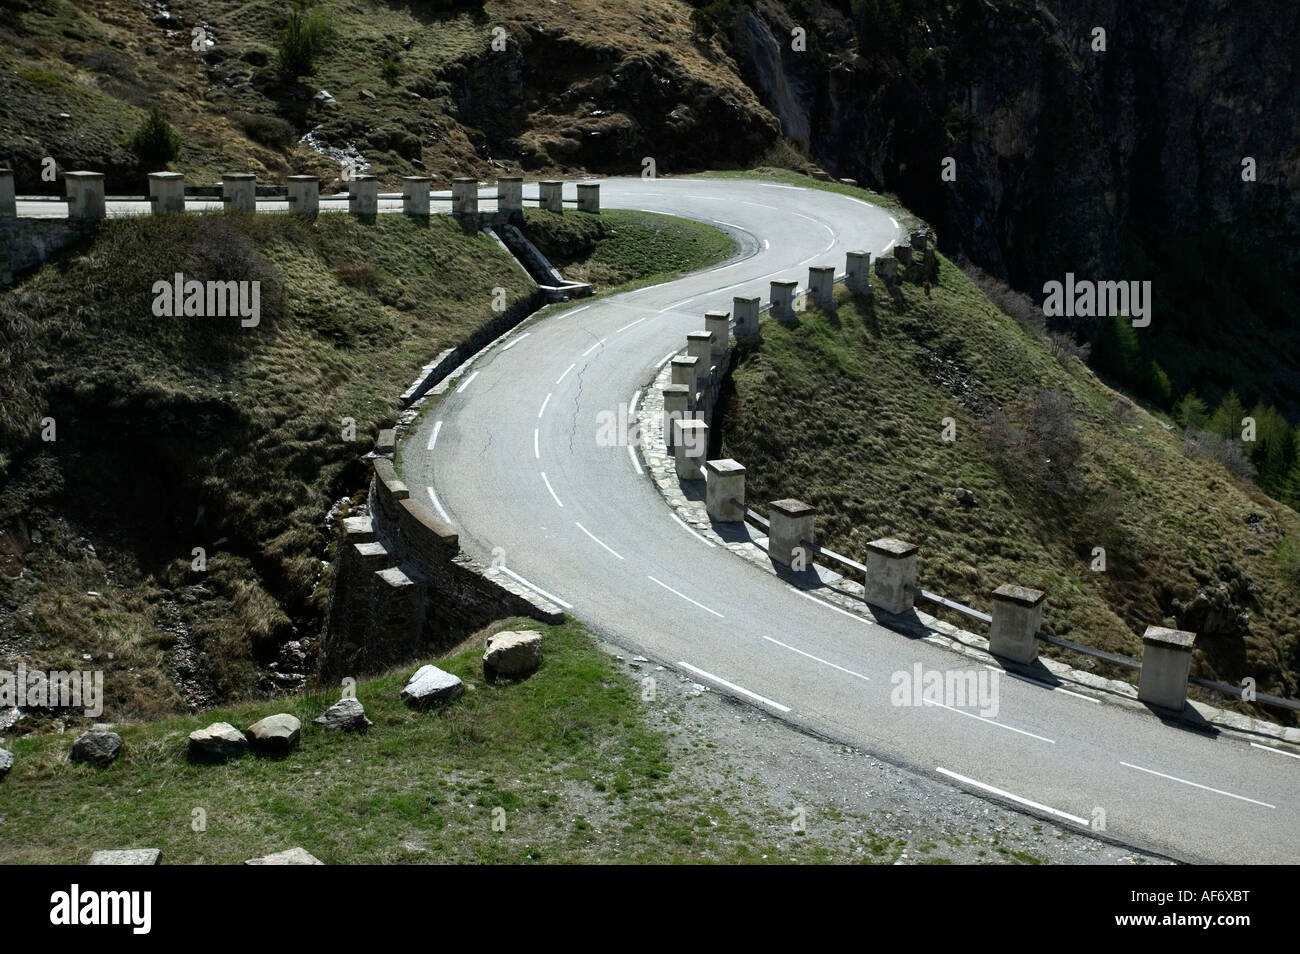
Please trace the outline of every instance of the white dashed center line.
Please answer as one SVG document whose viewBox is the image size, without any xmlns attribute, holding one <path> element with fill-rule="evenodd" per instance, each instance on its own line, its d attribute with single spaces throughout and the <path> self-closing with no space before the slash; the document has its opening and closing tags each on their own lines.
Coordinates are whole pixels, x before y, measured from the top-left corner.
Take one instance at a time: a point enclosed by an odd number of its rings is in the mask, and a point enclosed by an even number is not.
<svg viewBox="0 0 1300 954">
<path fill-rule="evenodd" d="M 1051 744 L 1055 744 L 1054 740 L 989 719 L 924 697 L 922 701 L 927 705 L 937 706 L 946 710 L 972 718 L 976 720 Z"/>
<path fill-rule="evenodd" d="M 812 660 L 830 667 L 865 681 L 870 681 L 870 678 L 864 675 L 833 663 L 782 642 L 769 636 L 763 636 L 764 639 L 775 644 Z"/>
<path fill-rule="evenodd" d="M 548 479 L 545 473 L 542 471 L 540 475 L 548 490 L 558 506 L 562 507 L 564 506 L 558 497 L 550 484 Z"/>
<path fill-rule="evenodd" d="M 575 525 L 592 540 L 611 554 L 620 560 L 624 559 L 621 555 L 597 538 L 579 522 L 575 521 Z"/>
<path fill-rule="evenodd" d="M 1214 793 L 1271 809 L 1276 809 L 1274 805 L 1200 784 L 1121 761 L 1121 765 L 1169 780 Z"/>
<path fill-rule="evenodd" d="M 560 376 L 555 383 L 558 385 L 576 365 L 572 363 Z"/>
<path fill-rule="evenodd" d="M 647 577 L 653 582 L 699 608 L 704 610 L 720 618 L 725 618 L 722 614 L 709 608 L 685 595 L 652 576 Z"/>
<path fill-rule="evenodd" d="M 540 420 L 552 395 L 551 393 L 548 393 L 544 399 L 538 412 L 537 416 Z"/>
</svg>

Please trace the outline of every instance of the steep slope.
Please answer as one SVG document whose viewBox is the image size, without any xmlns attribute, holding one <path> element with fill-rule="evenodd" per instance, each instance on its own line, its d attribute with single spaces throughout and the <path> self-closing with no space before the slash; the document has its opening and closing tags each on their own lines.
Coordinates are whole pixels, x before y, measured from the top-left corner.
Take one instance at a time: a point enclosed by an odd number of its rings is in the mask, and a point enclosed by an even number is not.
<svg viewBox="0 0 1300 954">
<path fill-rule="evenodd" d="M 1046 590 L 1045 630 L 1082 643 L 1138 657 L 1145 625 L 1173 625 L 1199 633 L 1193 673 L 1234 683 L 1253 676 L 1261 690 L 1294 697 L 1300 687 L 1300 623 L 1293 611 L 1300 587 L 1295 545 L 1300 539 L 1300 516 L 1232 477 L 1219 463 L 1185 455 L 1178 434 L 1104 385 L 1074 357 L 1059 353 L 995 308 L 959 270 L 941 258 L 940 279 L 930 292 L 906 284 L 904 308 L 896 310 L 878 282 L 874 302 L 842 296 L 837 310 L 808 309 L 792 327 L 764 321 L 761 343 L 743 348 L 726 409 L 724 454 L 742 461 L 749 470 L 747 497 L 759 502 L 795 496 L 817 506 L 819 540 L 838 552 L 860 557 L 868 540 L 894 535 L 920 545 L 921 585 L 987 611 L 990 590 L 1005 581 Z M 1091 670 L 1097 661 L 1082 657 L 1071 661 Z M 943 432 L 950 417 L 956 426 L 950 442 Z"/>
</svg>

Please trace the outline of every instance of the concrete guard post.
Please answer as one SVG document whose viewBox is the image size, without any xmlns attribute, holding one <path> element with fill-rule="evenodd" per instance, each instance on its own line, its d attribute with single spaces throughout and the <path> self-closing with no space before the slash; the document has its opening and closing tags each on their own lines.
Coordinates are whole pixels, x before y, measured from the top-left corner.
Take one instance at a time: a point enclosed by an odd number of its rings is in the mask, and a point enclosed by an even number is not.
<svg viewBox="0 0 1300 954">
<path fill-rule="evenodd" d="M 14 173 L 12 169 L 6 168 L 0 168 L 0 217 L 16 217 L 17 213 L 16 206 L 16 189 Z"/>
<path fill-rule="evenodd" d="M 991 620 L 989 631 L 989 650 L 992 654 L 1020 664 L 1031 664 L 1038 656 L 1036 635 L 1040 629 L 1045 597 L 1045 592 L 1010 584 L 1003 584 L 992 591 Z"/>
<path fill-rule="evenodd" d="M 497 177 L 497 195 L 498 211 L 508 213 L 520 212 L 523 208 L 523 178 L 519 176 Z"/>
<path fill-rule="evenodd" d="M 428 216 L 430 212 L 430 193 L 431 177 L 419 176 L 405 176 L 403 180 L 403 210 L 405 214 L 419 216 Z"/>
<path fill-rule="evenodd" d="M 871 253 L 867 251 L 848 251 L 846 265 L 846 285 L 852 294 L 860 294 L 871 295 L 870 275 Z"/>
<path fill-rule="evenodd" d="M 750 297 L 733 297 L 733 309 L 736 320 L 735 335 L 737 339 L 758 337 L 759 331 L 760 298 L 755 296 Z"/>
<path fill-rule="evenodd" d="M 478 210 L 478 179 L 467 177 L 457 177 L 452 180 L 452 213 L 456 215 L 465 215 L 476 214 Z"/>
<path fill-rule="evenodd" d="M 370 217 L 378 214 L 378 177 L 370 174 L 360 174 L 352 177 L 349 181 L 349 211 L 354 215 L 360 217 Z"/>
<path fill-rule="evenodd" d="M 912 247 L 906 244 L 894 245 L 893 252 L 894 257 L 901 266 L 906 267 L 912 263 Z"/>
<path fill-rule="evenodd" d="M 687 334 L 687 356 L 698 359 L 695 368 L 695 386 L 697 390 L 703 390 L 710 373 L 713 335 L 707 331 L 692 331 Z"/>
<path fill-rule="evenodd" d="M 287 177 L 288 199 L 291 211 L 298 214 L 313 216 L 319 213 L 319 177 L 308 175 L 295 175 Z"/>
<path fill-rule="evenodd" d="M 708 444 L 708 426 L 704 421 L 695 419 L 673 421 L 675 470 L 679 480 L 697 480 L 705 478 L 701 466 L 707 456 Z"/>
<path fill-rule="evenodd" d="M 720 522 L 744 522 L 745 467 L 732 459 L 707 460 L 705 467 L 707 474 L 706 505 L 707 513 L 712 520 Z"/>
<path fill-rule="evenodd" d="M 578 183 L 577 188 L 577 210 L 596 214 L 600 214 L 600 185 L 596 183 Z"/>
<path fill-rule="evenodd" d="M 81 171 L 65 172 L 65 184 L 69 207 L 68 217 L 72 219 L 93 220 L 102 220 L 106 214 L 104 173 Z"/>
<path fill-rule="evenodd" d="M 718 310 L 712 310 L 705 313 L 705 329 L 713 335 L 710 350 L 711 355 L 718 358 L 725 356 L 729 350 L 730 336 L 730 312 Z"/>
<path fill-rule="evenodd" d="M 794 499 L 785 499 L 771 502 L 769 516 L 768 554 L 771 559 L 788 566 L 793 564 L 796 548 L 815 543 L 814 528 L 816 509 L 807 503 Z M 806 565 L 812 562 L 812 553 L 806 553 Z"/>
<path fill-rule="evenodd" d="M 867 568 L 864 590 L 865 601 L 895 615 L 905 613 L 913 607 L 914 597 L 911 587 L 916 586 L 918 546 L 893 538 L 881 538 L 867 544 L 865 564 Z"/>
<path fill-rule="evenodd" d="M 1143 636 L 1143 652 L 1138 695 L 1139 700 L 1153 706 L 1180 713 L 1185 708 L 1192 653 L 1196 633 L 1154 626 L 1148 626 Z"/>
<path fill-rule="evenodd" d="M 222 201 L 227 212 L 251 213 L 256 212 L 256 175 L 249 173 L 223 173 L 222 182 Z"/>
<path fill-rule="evenodd" d="M 797 283 L 792 281 L 772 281 L 770 285 L 771 315 L 781 322 L 791 321 L 795 318 L 794 307 L 794 302 Z"/>
<path fill-rule="evenodd" d="M 562 198 L 563 192 L 563 182 L 559 180 L 543 180 L 538 182 L 539 194 L 539 205 L 541 209 L 556 212 L 563 212 Z"/>
<path fill-rule="evenodd" d="M 663 405 L 663 433 L 666 450 L 671 453 L 674 449 L 675 444 L 674 421 L 688 420 L 690 416 L 691 388 L 684 383 L 675 382 L 662 387 Z M 693 370 L 689 373 L 693 376 Z"/>
<path fill-rule="evenodd" d="M 184 174 L 174 172 L 156 172 L 148 174 L 149 196 L 153 214 L 158 215 L 185 212 Z"/>
<path fill-rule="evenodd" d="M 696 367 L 699 363 L 698 359 L 694 357 L 678 355 L 671 360 L 671 384 L 688 387 L 690 399 L 689 404 L 693 405 L 696 377 Z"/>
<path fill-rule="evenodd" d="M 833 266 L 810 266 L 809 271 L 808 285 L 813 302 L 818 306 L 826 308 L 834 306 L 833 297 L 834 270 Z"/>
</svg>

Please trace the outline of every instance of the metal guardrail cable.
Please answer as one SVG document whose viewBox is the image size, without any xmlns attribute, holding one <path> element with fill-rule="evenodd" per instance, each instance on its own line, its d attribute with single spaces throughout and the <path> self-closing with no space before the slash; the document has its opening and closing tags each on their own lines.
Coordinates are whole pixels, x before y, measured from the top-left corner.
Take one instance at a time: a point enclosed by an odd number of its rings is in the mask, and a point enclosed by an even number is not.
<svg viewBox="0 0 1300 954">
<path fill-rule="evenodd" d="M 1242 687 L 1191 676 L 1189 682 L 1236 698 L 1242 702 Z M 1264 693 L 1256 693 L 1254 702 L 1282 707 L 1296 711 L 1300 711 L 1300 701 Z"/>
</svg>

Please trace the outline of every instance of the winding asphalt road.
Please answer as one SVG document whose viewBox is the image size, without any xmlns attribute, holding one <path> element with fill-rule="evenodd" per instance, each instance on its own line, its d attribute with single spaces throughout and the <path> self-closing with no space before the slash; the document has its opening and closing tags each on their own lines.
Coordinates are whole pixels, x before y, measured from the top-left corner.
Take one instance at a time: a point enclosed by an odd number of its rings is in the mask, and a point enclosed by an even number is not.
<svg viewBox="0 0 1300 954">
<path fill-rule="evenodd" d="M 771 279 L 806 281 L 808 265 L 829 263 L 842 273 L 848 249 L 884 253 L 902 233 L 887 211 L 838 194 L 746 180 L 603 180 L 601 205 L 666 213 L 716 224 L 739 238 L 741 258 L 669 283 L 598 300 L 528 325 L 478 358 L 404 440 L 402 475 L 411 492 L 431 502 L 457 529 L 464 550 L 487 563 L 498 557 L 512 573 L 609 638 L 794 723 L 1083 831 L 1103 818 L 1108 837 L 1195 862 L 1282 863 L 1300 861 L 1300 757 L 1226 736 L 1212 737 L 1164 723 L 1146 710 L 1001 676 L 998 713 L 982 718 L 977 708 L 891 705 L 894 672 L 980 668 L 973 661 L 832 607 L 699 536 L 677 521 L 632 450 L 598 442 L 600 415 L 632 401 L 711 308 L 731 310 L 732 295 L 759 295 L 766 302 Z"/>
<path fill-rule="evenodd" d="M 940 705 L 891 705 L 896 672 L 969 670 L 973 661 L 820 601 L 698 535 L 676 520 L 632 450 L 598 443 L 599 416 L 634 400 L 711 308 L 731 310 L 732 295 L 768 296 L 771 279 L 806 281 L 808 264 L 831 264 L 842 272 L 847 249 L 884 253 L 902 233 L 888 212 L 845 196 L 749 180 L 611 180 L 602 182 L 601 205 L 662 212 L 716 224 L 738 239 L 738 260 L 673 282 L 597 300 L 527 325 L 479 356 L 403 444 L 403 478 L 455 526 L 464 550 L 486 563 L 501 555 L 510 572 L 616 642 L 797 724 L 1083 832 L 1103 818 L 1107 837 L 1194 862 L 1293 863 L 1300 859 L 1300 756 L 1228 735 L 1215 737 L 1166 724 L 1141 708 L 1002 676 L 997 713 Z M 20 198 L 19 215 L 64 216 L 66 205 Z M 109 200 L 110 215 L 147 213 L 147 202 Z M 260 201 L 259 210 L 284 210 L 284 201 Z M 400 210 L 400 200 L 381 199 L 381 211 Z M 322 200 L 322 211 L 347 208 L 338 200 Z M 190 201 L 187 209 L 220 207 L 218 202 Z"/>
</svg>

